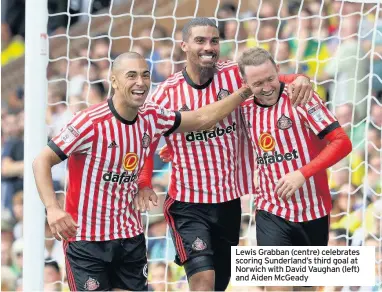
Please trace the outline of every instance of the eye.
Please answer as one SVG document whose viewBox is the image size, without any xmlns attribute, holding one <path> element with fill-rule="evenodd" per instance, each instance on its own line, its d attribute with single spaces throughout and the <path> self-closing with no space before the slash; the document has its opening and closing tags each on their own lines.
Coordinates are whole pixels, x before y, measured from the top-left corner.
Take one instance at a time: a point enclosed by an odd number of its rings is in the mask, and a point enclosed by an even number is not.
<svg viewBox="0 0 382 292">
<path fill-rule="evenodd" d="M 203 43 L 203 39 L 199 38 L 198 38 L 194 40 L 196 41 L 195 42 L 199 44 Z"/>
<path fill-rule="evenodd" d="M 148 79 L 150 78 L 150 73 L 145 73 L 143 76 L 143 78 Z"/>
<path fill-rule="evenodd" d="M 219 39 L 213 39 L 212 42 L 214 44 L 218 44 L 219 43 Z"/>
<path fill-rule="evenodd" d="M 129 73 L 125 76 L 129 79 L 133 79 L 136 78 L 136 74 L 134 73 Z"/>
<path fill-rule="evenodd" d="M 274 77 L 270 77 L 269 79 L 268 77 L 268 81 L 270 81 L 270 82 L 274 80 Z"/>
</svg>

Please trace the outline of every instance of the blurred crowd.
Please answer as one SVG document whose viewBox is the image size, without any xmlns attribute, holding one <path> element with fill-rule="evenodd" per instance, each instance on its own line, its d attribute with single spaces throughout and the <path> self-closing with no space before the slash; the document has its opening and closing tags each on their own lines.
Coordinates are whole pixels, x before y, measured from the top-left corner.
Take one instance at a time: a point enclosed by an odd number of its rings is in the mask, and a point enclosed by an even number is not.
<svg viewBox="0 0 382 292">
<path fill-rule="evenodd" d="M 258 11 L 237 11 L 236 2 L 223 1 L 217 14 L 221 43 L 221 60 L 235 60 L 245 48 L 260 46 L 270 51 L 279 65 L 282 73 L 303 73 L 311 78 L 319 95 L 333 111 L 353 142 L 353 153 L 328 171 L 333 207 L 331 221 L 329 245 L 369 245 L 377 247 L 376 282 L 381 283 L 381 262 L 382 206 L 381 191 L 382 63 L 382 15 L 376 15 L 376 5 L 322 0 L 288 0 L 280 7 L 271 1 L 262 1 Z M 1 228 L 1 266 L 2 290 L 22 290 L 23 229 L 23 173 L 24 169 L 23 116 L 24 91 L 21 87 L 8 96 L 3 97 L 1 116 L 2 126 L 1 205 L 2 209 Z M 110 40 L 107 33 L 100 32 L 91 39 L 91 45 L 79 47 L 71 56 L 70 62 L 63 60 L 48 63 L 48 104 L 46 120 L 49 138 L 57 134 L 65 123 L 78 111 L 106 99 L 111 93 L 109 81 L 111 62 L 117 52 L 109 52 Z M 153 183 L 155 190 L 160 196 L 161 204 L 143 216 L 148 241 L 149 275 L 150 289 L 154 291 L 173 290 L 187 290 L 187 283 L 184 271 L 172 263 L 175 252 L 162 212 L 162 207 L 167 187 L 169 165 L 163 162 L 156 156 Z M 170 33 L 163 27 L 157 26 L 153 29 L 145 28 L 139 33 L 140 39 L 133 42 L 133 50 L 147 57 L 152 72 L 153 87 L 184 67 L 185 57 L 179 46 L 181 39 L 181 27 Z M 24 0 L 2 1 L 2 67 L 24 55 L 25 20 Z M 53 238 L 47 223 L 45 233 L 45 290 L 67 290 L 62 244 Z M 240 245 L 256 245 L 253 197 L 248 195 L 242 199 L 243 213 Z M 89 10 L 84 6 L 88 1 L 70 1 L 70 7 L 63 1 L 48 0 L 50 14 L 65 11 L 78 14 L 84 11 L 94 13 L 110 4 L 110 0 L 93 1 L 93 7 Z M 51 17 L 48 26 L 48 33 L 53 34 L 60 30 L 81 22 L 81 15 L 74 17 Z M 53 168 L 54 183 L 60 202 L 64 203 L 65 162 Z M 357 291 L 363 287 L 325 287 L 324 291 Z M 251 287 L 244 290 L 263 291 L 262 287 Z M 161 39 L 160 45 L 153 45 L 155 39 Z M 372 47 L 375 55 L 369 54 Z"/>
</svg>

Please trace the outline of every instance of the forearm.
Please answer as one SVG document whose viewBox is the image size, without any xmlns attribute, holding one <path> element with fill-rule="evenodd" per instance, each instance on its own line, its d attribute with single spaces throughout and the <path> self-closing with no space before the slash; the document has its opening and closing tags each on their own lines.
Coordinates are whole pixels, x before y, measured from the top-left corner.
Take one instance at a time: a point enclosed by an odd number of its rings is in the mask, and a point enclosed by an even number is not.
<svg viewBox="0 0 382 292">
<path fill-rule="evenodd" d="M 342 128 L 338 128 L 326 136 L 325 135 L 325 140 L 329 141 L 329 144 L 309 163 L 301 168 L 300 170 L 303 175 L 307 179 L 312 176 L 319 172 L 328 168 L 335 164 L 345 157 L 350 153 L 352 149 L 352 145 L 350 140 Z"/>
<path fill-rule="evenodd" d="M 310 80 L 309 77 L 303 74 L 290 74 L 286 75 L 280 74 L 279 77 L 279 81 L 287 84 L 291 83 L 297 79 L 297 78 L 303 76 L 301 77 L 305 77 L 309 80 Z"/>
<path fill-rule="evenodd" d="M 195 111 L 197 127 L 195 130 L 205 130 L 209 129 L 213 126 L 218 122 L 223 119 L 227 116 L 238 106 L 245 100 L 252 95 L 252 91 L 248 88 L 245 87 L 238 90 L 222 100 L 203 107 Z"/>
<path fill-rule="evenodd" d="M 51 166 L 48 162 L 38 158 L 37 157 L 33 164 L 33 170 L 36 183 L 39 195 L 44 205 L 47 209 L 51 207 L 60 207 L 55 193 L 53 184 Z"/>
<path fill-rule="evenodd" d="M 22 161 L 15 161 L 8 157 L 7 157 L 3 159 L 2 166 L 2 170 L 1 172 L 3 177 L 10 177 L 23 176 L 24 164 L 24 162 Z"/>
</svg>

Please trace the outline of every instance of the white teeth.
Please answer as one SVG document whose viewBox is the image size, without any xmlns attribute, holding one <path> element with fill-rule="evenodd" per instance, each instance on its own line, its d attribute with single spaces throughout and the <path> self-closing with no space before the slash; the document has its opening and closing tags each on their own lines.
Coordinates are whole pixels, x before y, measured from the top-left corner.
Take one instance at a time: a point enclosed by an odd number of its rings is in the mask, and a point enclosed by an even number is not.
<svg viewBox="0 0 382 292">
<path fill-rule="evenodd" d="M 213 56 L 209 55 L 202 55 L 201 58 L 208 59 L 212 59 Z"/>
<path fill-rule="evenodd" d="M 135 90 L 131 92 L 134 94 L 144 94 L 144 91 L 141 91 Z"/>
<path fill-rule="evenodd" d="M 269 96 L 275 91 L 273 90 L 268 93 L 263 92 L 262 95 L 267 96 Z"/>
</svg>

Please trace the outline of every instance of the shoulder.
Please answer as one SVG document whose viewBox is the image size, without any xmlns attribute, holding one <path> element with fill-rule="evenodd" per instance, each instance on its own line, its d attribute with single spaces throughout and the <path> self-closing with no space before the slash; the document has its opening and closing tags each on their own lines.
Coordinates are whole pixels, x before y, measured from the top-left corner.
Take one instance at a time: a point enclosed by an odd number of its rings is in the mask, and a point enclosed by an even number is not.
<svg viewBox="0 0 382 292">
<path fill-rule="evenodd" d="M 306 118 L 309 116 L 315 117 L 316 115 L 320 116 L 322 112 L 328 110 L 319 96 L 315 91 L 312 98 L 308 103 L 307 102 L 304 106 L 298 105 L 296 108 L 299 114 Z"/>
<path fill-rule="evenodd" d="M 242 81 L 242 77 L 238 66 L 236 62 L 230 61 L 227 61 L 223 62 L 219 62 L 215 65 L 217 70 L 216 75 L 220 76 L 225 79 L 230 83 L 234 84 L 237 83 L 239 88 L 241 85 Z"/>
<path fill-rule="evenodd" d="M 102 111 L 109 108 L 108 103 L 109 97 L 108 99 L 100 103 L 92 105 L 87 108 L 83 110 L 78 112 L 78 113 L 83 114 L 89 116 L 89 117 L 95 113 Z"/>
<path fill-rule="evenodd" d="M 112 115 L 111 111 L 108 105 L 108 101 L 104 101 L 104 102 L 94 105 L 91 106 L 86 109 L 85 109 L 74 114 L 74 115 L 70 123 L 70 124 L 79 125 L 82 129 L 82 127 L 86 128 L 93 124 L 95 124 L 111 117 Z"/>
<path fill-rule="evenodd" d="M 160 83 L 159 84 L 157 88 L 160 89 L 165 90 L 174 87 L 176 87 L 184 82 L 184 77 L 182 71 L 178 71 L 180 72 L 175 73 L 169 77 L 164 81 Z"/>
<path fill-rule="evenodd" d="M 155 88 L 154 88 L 147 101 L 151 101 L 166 106 L 169 101 L 169 91 L 174 90 L 178 87 L 182 85 L 185 80 L 183 75 L 181 71 L 172 75 L 167 79 L 163 82 L 158 84 L 159 85 Z"/>
<path fill-rule="evenodd" d="M 253 100 L 253 97 L 251 97 L 251 98 L 244 101 L 241 105 L 241 106 L 244 110 L 248 110 L 255 107 L 256 105 Z"/>
<path fill-rule="evenodd" d="M 278 102 L 278 103 L 283 102 L 283 103 L 287 103 L 287 105 L 291 105 L 291 101 L 290 103 L 291 98 L 288 93 L 288 84 L 285 84 L 284 82 L 284 87 L 282 88 L 282 92 L 280 92 L 280 98 Z"/>
<path fill-rule="evenodd" d="M 324 104 L 322 100 L 319 95 L 315 92 L 314 91 L 312 99 L 307 103 L 306 104 L 305 106 L 300 106 L 300 105 L 296 108 L 301 108 L 305 110 L 309 111 L 313 109 L 313 110 L 318 107 L 319 108 L 323 106 L 324 106 Z"/>
<path fill-rule="evenodd" d="M 221 61 L 217 62 L 216 67 L 219 73 L 220 72 L 225 72 L 231 70 L 238 70 L 238 65 L 237 63 L 233 61 L 228 60 L 223 62 Z"/>
<path fill-rule="evenodd" d="M 144 116 L 152 114 L 156 114 L 161 108 L 158 104 L 155 103 L 150 101 L 146 101 L 143 106 L 140 107 L 138 111 L 138 114 L 142 116 Z"/>
<path fill-rule="evenodd" d="M 155 103 L 148 101 L 143 106 L 139 108 L 138 115 L 141 119 L 146 121 L 150 123 L 154 123 L 154 124 L 163 120 L 163 119 L 167 120 L 170 117 L 175 114 L 174 111 L 165 108 Z"/>
</svg>

